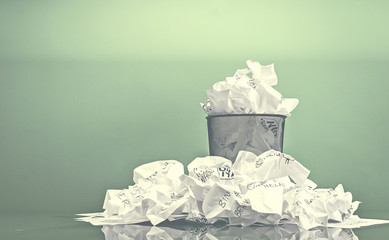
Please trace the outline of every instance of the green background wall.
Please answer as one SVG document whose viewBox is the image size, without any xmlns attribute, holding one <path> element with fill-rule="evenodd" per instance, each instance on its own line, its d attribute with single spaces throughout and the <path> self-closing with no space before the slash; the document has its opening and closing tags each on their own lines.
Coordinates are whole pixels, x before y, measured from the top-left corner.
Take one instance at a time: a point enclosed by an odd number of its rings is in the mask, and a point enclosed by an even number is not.
<svg viewBox="0 0 389 240">
<path fill-rule="evenodd" d="M 208 155 L 206 120 L 199 103 L 206 99 L 205 90 L 245 66 L 245 60 L 252 58 L 264 64 L 275 63 L 280 85 L 275 87 L 286 97 L 298 97 L 301 103 L 286 122 L 284 149 L 311 170 L 310 178 L 321 187 L 334 187 L 340 182 L 356 199 L 364 202 L 359 206 L 364 216 L 381 209 L 388 209 L 389 194 L 387 179 L 389 164 L 387 153 L 389 146 L 388 78 L 389 72 L 389 33 L 387 29 L 389 4 L 385 1 L 232 1 L 215 0 L 142 1 L 0 0 L 0 213 L 75 213 L 101 210 L 106 188 L 125 188 L 132 183 L 132 170 L 138 165 L 155 160 L 176 159 L 186 165 L 196 157 Z"/>
</svg>

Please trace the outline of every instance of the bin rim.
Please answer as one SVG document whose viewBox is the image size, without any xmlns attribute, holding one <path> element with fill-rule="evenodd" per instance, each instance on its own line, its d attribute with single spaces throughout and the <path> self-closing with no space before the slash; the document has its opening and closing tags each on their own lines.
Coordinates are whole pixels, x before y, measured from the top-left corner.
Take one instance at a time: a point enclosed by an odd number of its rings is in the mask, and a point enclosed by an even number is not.
<svg viewBox="0 0 389 240">
<path fill-rule="evenodd" d="M 286 115 L 276 114 L 214 114 L 216 115 L 212 115 L 206 116 L 206 119 L 208 119 L 216 117 L 225 117 L 242 116 L 257 116 L 274 117 L 280 117 L 284 119 L 288 117 Z"/>
</svg>

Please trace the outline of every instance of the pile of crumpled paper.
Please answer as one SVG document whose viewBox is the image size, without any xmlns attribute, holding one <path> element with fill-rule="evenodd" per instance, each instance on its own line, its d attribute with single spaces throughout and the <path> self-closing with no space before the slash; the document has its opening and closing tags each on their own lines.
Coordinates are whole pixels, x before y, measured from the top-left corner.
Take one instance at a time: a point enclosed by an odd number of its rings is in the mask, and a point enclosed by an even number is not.
<svg viewBox="0 0 389 240">
<path fill-rule="evenodd" d="M 213 156 L 197 158 L 188 165 L 188 176 L 184 172 L 184 166 L 179 162 L 174 160 L 158 161 L 145 164 L 138 167 L 134 170 L 134 185 L 125 190 L 107 190 L 104 206 L 105 213 L 87 215 L 79 219 L 97 225 L 124 224 L 131 224 L 143 222 L 151 222 L 154 226 L 166 220 L 173 221 L 179 219 L 205 223 L 214 223 L 219 220 L 227 222 L 231 225 L 237 225 L 248 226 L 254 224 L 272 225 L 283 224 L 295 224 L 302 228 L 307 229 L 339 223 L 345 223 L 353 214 L 359 205 L 358 201 L 353 202 L 351 193 L 344 191 L 342 185 L 338 185 L 335 189 L 318 189 L 315 184 L 307 178 L 310 171 L 291 156 L 274 150 L 270 150 L 258 156 L 248 151 L 240 151 L 234 164 L 229 160 L 221 157 Z"/>
</svg>

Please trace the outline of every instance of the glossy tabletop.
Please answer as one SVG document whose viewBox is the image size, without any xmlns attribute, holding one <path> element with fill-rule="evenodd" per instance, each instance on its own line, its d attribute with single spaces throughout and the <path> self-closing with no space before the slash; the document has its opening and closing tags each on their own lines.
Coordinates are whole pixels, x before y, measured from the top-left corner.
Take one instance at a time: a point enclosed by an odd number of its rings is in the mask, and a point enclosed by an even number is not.
<svg viewBox="0 0 389 240">
<path fill-rule="evenodd" d="M 66 214 L 18 214 L 14 215 L 2 215 L 0 218 L 0 239 L 18 240 L 22 240 L 26 239 L 31 240 L 37 239 L 41 240 L 50 239 L 81 239 L 85 240 L 92 239 L 113 240 L 124 236 L 128 237 L 123 239 L 171 239 L 203 239 L 315 239 L 320 237 L 323 239 L 334 239 L 330 236 L 338 236 L 337 239 L 347 236 L 353 233 L 360 239 L 387 239 L 389 235 L 389 224 L 366 227 L 358 229 L 352 229 L 352 233 L 347 229 L 328 229 L 324 228 L 307 231 L 299 230 L 293 226 L 261 226 L 239 227 L 230 227 L 226 226 L 222 223 L 217 223 L 214 225 L 205 225 L 183 221 L 165 222 L 153 228 L 150 224 L 144 224 L 119 226 L 93 226 L 88 223 L 73 221 L 74 215 Z M 362 214 L 371 218 L 376 217 L 389 219 L 389 211 L 377 211 Z"/>
</svg>

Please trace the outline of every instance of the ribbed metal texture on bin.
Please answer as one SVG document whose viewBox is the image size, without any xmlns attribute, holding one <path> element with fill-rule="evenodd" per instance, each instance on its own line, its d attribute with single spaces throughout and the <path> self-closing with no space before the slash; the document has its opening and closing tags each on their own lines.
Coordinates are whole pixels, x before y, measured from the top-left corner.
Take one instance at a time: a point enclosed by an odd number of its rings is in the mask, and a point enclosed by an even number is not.
<svg viewBox="0 0 389 240">
<path fill-rule="evenodd" d="M 283 141 L 285 121 L 286 116 L 281 115 L 263 114 L 231 114 L 227 115 L 212 115 L 207 117 L 210 156 L 221 156 L 231 160 L 231 161 L 235 161 L 237 155 L 240 150 L 244 150 L 252 152 L 258 155 L 270 149 L 278 150 L 282 152 L 283 148 Z"/>
</svg>

